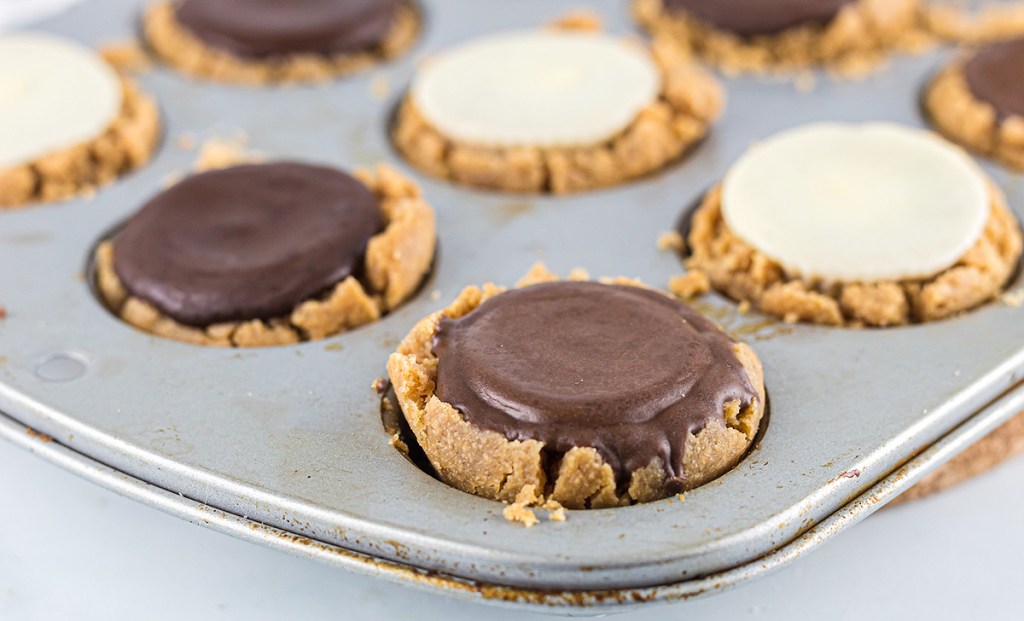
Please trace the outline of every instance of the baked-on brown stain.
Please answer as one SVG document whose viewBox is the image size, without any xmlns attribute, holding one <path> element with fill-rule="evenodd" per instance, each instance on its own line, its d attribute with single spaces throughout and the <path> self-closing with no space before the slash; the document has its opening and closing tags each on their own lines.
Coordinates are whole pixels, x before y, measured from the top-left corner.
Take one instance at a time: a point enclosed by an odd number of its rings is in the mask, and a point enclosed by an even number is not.
<svg viewBox="0 0 1024 621">
<path fill-rule="evenodd" d="M 746 37 L 777 34 L 786 30 L 808 24 L 819 25 L 825 24 L 832 20 L 844 6 L 856 0 L 662 0 L 667 11 L 685 11 L 698 20 L 715 28 Z"/>
<path fill-rule="evenodd" d="M 648 466 L 654 457 L 660 457 L 673 484 L 683 487 L 683 450 L 688 435 L 700 431 L 712 418 L 721 418 L 727 402 L 751 403 L 758 395 L 732 349 L 733 342 L 699 313 L 661 293 L 637 287 L 584 282 L 554 282 L 509 291 L 488 300 L 461 319 L 442 318 L 432 344 L 438 361 L 435 395 L 456 408 L 472 425 L 504 434 L 510 440 L 537 439 L 559 454 L 577 446 L 595 448 L 624 483 L 632 472 Z"/>
<path fill-rule="evenodd" d="M 311 53 L 331 56 L 367 50 L 379 44 L 389 33 L 400 0 L 185 0 L 176 6 L 176 17 L 192 34 L 209 45 L 241 57 L 262 58 L 303 53 Z"/>
<path fill-rule="evenodd" d="M 280 162 L 216 170 L 190 177 L 150 200 L 113 238 L 115 272 L 128 291 L 184 325 L 207 326 L 221 322 L 271 318 L 286 315 L 299 304 L 322 293 L 359 269 L 369 240 L 383 225 L 376 197 L 363 183 L 336 169 L 291 162 Z"/>
<path fill-rule="evenodd" d="M 1000 120 L 1016 115 L 1024 116 L 1024 38 L 994 44 L 980 50 L 963 68 L 969 88 L 976 98 L 993 106 Z"/>
</svg>

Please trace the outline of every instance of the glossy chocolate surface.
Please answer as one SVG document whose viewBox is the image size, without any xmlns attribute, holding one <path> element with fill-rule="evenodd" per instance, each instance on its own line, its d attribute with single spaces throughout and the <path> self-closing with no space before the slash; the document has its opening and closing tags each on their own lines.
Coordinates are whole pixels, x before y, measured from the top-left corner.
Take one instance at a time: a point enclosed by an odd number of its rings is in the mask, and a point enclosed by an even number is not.
<svg viewBox="0 0 1024 621">
<path fill-rule="evenodd" d="M 242 57 L 263 58 L 302 53 L 311 53 L 329 56 L 366 50 L 380 43 L 390 30 L 400 0 L 184 0 L 176 6 L 176 15 L 179 22 L 198 38 L 209 45 Z"/>
<path fill-rule="evenodd" d="M 1016 115 L 1024 117 L 1024 38 L 994 44 L 982 49 L 965 65 L 964 70 L 968 85 L 974 96 L 994 107 L 1000 120 Z"/>
<path fill-rule="evenodd" d="M 830 22 L 844 6 L 856 0 L 662 0 L 667 11 L 684 11 L 700 21 L 717 29 L 728 31 L 743 37 L 777 34 L 786 30 L 807 24 L 820 25 Z"/>
<path fill-rule="evenodd" d="M 681 489 L 684 483 L 683 454 L 688 434 L 700 431 L 713 418 L 721 419 L 725 403 L 736 400 L 748 405 L 757 395 L 732 348 L 733 342 L 708 320 L 684 304 L 662 294 L 639 287 L 582 282 L 556 282 L 512 290 L 491 298 L 463 318 L 442 320 L 434 337 L 434 351 L 439 361 L 435 393 L 476 426 L 504 434 L 510 440 L 538 439 L 558 454 L 577 446 L 595 447 L 616 472 L 620 482 L 628 482 L 628 474 L 660 458 L 671 480 Z"/>
<path fill-rule="evenodd" d="M 360 268 L 369 239 L 383 227 L 377 199 L 360 181 L 336 169 L 289 162 L 234 167 L 203 173 L 188 178 L 150 200 L 113 238 L 115 271 L 130 294 L 150 303 L 164 314 L 186 325 L 202 326 L 229 321 L 273 318 L 287 315 L 297 304 L 319 295 Z"/>
</svg>

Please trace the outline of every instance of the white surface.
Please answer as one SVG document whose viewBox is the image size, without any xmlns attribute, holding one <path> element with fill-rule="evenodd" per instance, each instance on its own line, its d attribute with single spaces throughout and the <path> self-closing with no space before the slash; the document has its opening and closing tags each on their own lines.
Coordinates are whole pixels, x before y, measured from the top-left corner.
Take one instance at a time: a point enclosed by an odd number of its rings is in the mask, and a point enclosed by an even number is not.
<svg viewBox="0 0 1024 621">
<path fill-rule="evenodd" d="M 0 439 L 0 504 L 3 508 L 0 535 L 0 619 L 7 621 L 86 621 L 214 619 L 265 620 L 294 619 L 387 619 L 500 621 L 544 617 L 456 601 L 356 575 L 240 541 L 168 516 L 80 479 Z M 1024 550 L 1024 494 L 1024 459 L 1019 458 L 982 477 L 938 497 L 881 512 L 787 569 L 738 589 L 699 600 L 650 608 L 612 618 L 628 621 L 819 620 L 956 619 L 1021 620 L 1020 588 Z"/>
<path fill-rule="evenodd" d="M 930 276 L 953 265 L 981 236 L 988 218 L 990 197 L 984 173 L 962 150 L 924 130 L 886 123 L 856 124 L 819 123 L 788 130 L 752 146 L 726 173 L 722 193 L 723 218 L 733 232 L 790 271 L 808 277 L 847 282 L 910 279 Z"/>
<path fill-rule="evenodd" d="M 54 15 L 80 2 L 82 0 L 0 0 L 0 31 L 11 30 L 16 27 Z"/>
<path fill-rule="evenodd" d="M 94 51 L 72 41 L 37 33 L 0 36 L 0 168 L 15 166 L 92 139 L 103 133 L 119 112 L 122 101 L 121 84 L 116 72 Z"/>
<path fill-rule="evenodd" d="M 650 55 L 639 46 L 608 35 L 574 32 L 526 31 L 485 37 L 440 53 L 428 60 L 417 72 L 411 91 L 414 103 L 427 121 L 446 136 L 468 143 L 502 146 L 561 146 L 599 143 L 627 127 L 642 109 L 656 99 L 660 86 L 660 72 Z"/>
</svg>

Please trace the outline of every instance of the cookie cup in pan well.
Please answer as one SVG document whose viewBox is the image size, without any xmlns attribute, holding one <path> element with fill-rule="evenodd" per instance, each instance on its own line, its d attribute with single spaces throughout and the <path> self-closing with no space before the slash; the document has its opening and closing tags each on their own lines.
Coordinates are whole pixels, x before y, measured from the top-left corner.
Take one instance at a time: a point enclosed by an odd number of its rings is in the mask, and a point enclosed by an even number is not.
<svg viewBox="0 0 1024 621">
<path fill-rule="evenodd" d="M 608 139 L 595 144 L 559 147 L 537 146 L 497 146 L 470 143 L 447 136 L 429 123 L 408 94 L 400 103 L 391 130 L 392 143 L 410 163 L 426 173 L 466 186 L 510 192 L 568 194 L 617 185 L 655 173 L 681 158 L 702 141 L 724 109 L 726 95 L 718 81 L 669 41 L 656 39 L 648 49 L 661 74 L 661 85 L 656 99 L 642 109 L 626 127 Z M 568 19 L 555 25 L 557 31 L 597 31 L 601 26 L 596 22 Z"/>
<path fill-rule="evenodd" d="M 759 429 L 765 409 L 765 393 L 761 363 L 749 346 L 732 340 L 731 351 L 756 394 L 749 404 L 729 400 L 722 412 L 712 413 L 706 425 L 687 436 L 683 453 L 684 488 L 672 490 L 666 466 L 659 457 L 628 474 L 628 480 L 617 482 L 614 470 L 594 447 L 580 446 L 557 452 L 536 439 L 509 440 L 504 434 L 480 428 L 435 394 L 438 360 L 433 350 L 433 339 L 442 318 L 456 319 L 468 315 L 489 299 L 502 294 L 506 289 L 489 284 L 464 289 L 451 305 L 422 319 L 409 333 L 388 361 L 388 371 L 399 405 L 417 441 L 441 479 L 453 487 L 480 496 L 506 502 L 523 502 L 523 489 L 539 503 L 549 499 L 572 509 L 614 507 L 657 500 L 708 482 L 734 467 L 749 449 Z M 520 288 L 559 280 L 539 264 L 516 286 Z M 633 280 L 615 279 L 603 283 L 645 287 Z M 586 276 L 569 280 L 586 281 Z"/>
<path fill-rule="evenodd" d="M 143 17 L 143 31 L 146 42 L 156 55 L 166 64 L 183 73 L 220 82 L 254 85 L 268 85 L 286 83 L 313 83 L 324 82 L 363 70 L 403 54 L 415 44 L 421 29 L 421 14 L 412 2 L 404 2 L 399 6 L 388 35 L 374 47 L 366 50 L 327 56 L 310 53 L 300 53 L 264 58 L 246 58 L 209 45 L 191 32 L 176 18 L 174 2 L 158 2 L 147 9 Z"/>
<path fill-rule="evenodd" d="M 729 297 L 792 323 L 803 322 L 834 326 L 897 326 L 944 319 L 974 308 L 999 296 L 1007 282 L 1016 271 L 1022 250 L 1022 237 L 1019 223 L 1008 207 L 1001 191 L 989 182 L 991 200 L 988 220 L 978 241 L 952 265 L 927 279 L 832 284 L 810 281 L 789 273 L 778 263 L 736 235 L 722 217 L 721 187 L 717 186 L 707 193 L 689 222 L 686 265 L 690 272 L 703 274 L 711 286 Z"/>
<path fill-rule="evenodd" d="M 1014 170 L 1024 171 L 1024 117 L 1015 114 L 1002 119 L 992 105 L 976 97 L 969 87 L 964 71 L 966 59 L 958 59 L 942 70 L 925 89 L 923 104 L 928 119 L 939 131 L 952 140 L 973 151 L 992 158 Z"/>
<path fill-rule="evenodd" d="M 139 90 L 131 80 L 122 77 L 122 104 L 117 116 L 101 134 L 92 139 L 74 146 L 58 150 L 20 165 L 0 169 L 0 209 L 25 206 L 31 204 L 65 199 L 86 194 L 147 163 L 158 146 L 161 134 L 161 122 L 158 107 L 152 98 Z"/>
<path fill-rule="evenodd" d="M 635 20 L 646 30 L 656 36 L 664 36 L 728 73 L 767 73 L 821 66 L 855 74 L 878 66 L 888 52 L 894 49 L 913 47 L 920 44 L 918 25 L 920 0 L 856 0 L 847 4 L 827 24 L 809 23 L 794 26 L 777 33 L 746 37 L 712 26 L 681 10 L 674 11 L 666 8 L 663 0 L 632 0 L 632 10 Z"/>
<path fill-rule="evenodd" d="M 96 288 L 105 305 L 124 321 L 141 330 L 163 337 L 200 345 L 227 347 L 256 347 L 282 345 L 324 338 L 375 321 L 414 294 L 431 268 L 436 246 L 436 218 L 433 210 L 424 200 L 417 185 L 385 165 L 379 165 L 375 171 L 357 170 L 356 175 L 376 196 L 385 226 L 384 230 L 371 238 L 364 254 L 364 268 L 361 277 L 348 276 L 323 295 L 299 304 L 289 315 L 267 320 L 259 319 L 222 323 L 201 327 L 184 325 L 162 313 L 151 304 L 128 293 L 114 269 L 115 246 L 111 240 L 101 241 L 95 252 L 94 260 Z"/>
</svg>

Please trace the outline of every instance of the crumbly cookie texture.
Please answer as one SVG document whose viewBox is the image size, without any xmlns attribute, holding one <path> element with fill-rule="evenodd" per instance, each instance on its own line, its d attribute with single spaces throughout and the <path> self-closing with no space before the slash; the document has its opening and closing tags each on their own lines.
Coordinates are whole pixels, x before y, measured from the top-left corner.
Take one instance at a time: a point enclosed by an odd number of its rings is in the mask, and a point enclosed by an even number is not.
<svg viewBox="0 0 1024 621">
<path fill-rule="evenodd" d="M 997 0 L 991 0 L 988 4 L 969 9 L 962 6 L 963 2 L 930 3 L 924 8 L 923 19 L 926 26 L 932 33 L 943 39 L 973 43 L 981 43 L 1017 37 L 1024 34 L 1024 5 L 1018 2 L 1010 3 L 1002 3 Z"/>
<path fill-rule="evenodd" d="M 921 498 L 948 489 L 985 472 L 1005 461 L 1024 452 L 1024 413 L 1020 413 L 997 429 L 961 453 L 937 470 L 928 475 L 906 492 L 895 499 L 889 506 L 893 506 Z"/>
<path fill-rule="evenodd" d="M 593 447 L 575 447 L 558 454 L 537 440 L 509 441 L 503 434 L 478 428 L 469 422 L 453 406 L 440 400 L 434 393 L 438 361 L 432 350 L 432 338 L 442 317 L 458 318 L 466 315 L 488 299 L 506 290 L 489 283 L 481 287 L 467 287 L 450 306 L 419 321 L 388 360 L 388 370 L 398 401 L 414 435 L 442 480 L 460 490 L 512 504 L 508 519 L 532 521 L 525 513 L 529 505 L 576 509 L 603 508 L 657 500 L 671 495 L 665 489 L 666 474 L 659 459 L 632 473 L 628 486 L 618 487 L 612 469 Z M 743 344 L 735 344 L 734 352 L 760 395 L 749 407 L 741 409 L 738 402 L 728 403 L 721 421 L 709 424 L 686 441 L 684 467 L 688 488 L 697 487 L 734 467 L 751 444 L 760 424 L 765 402 L 761 364 L 751 349 Z M 559 280 L 542 266 L 536 266 L 517 286 Z M 615 279 L 604 282 L 642 286 L 634 280 Z M 584 274 L 576 273 L 575 279 L 586 279 Z"/>
<path fill-rule="evenodd" d="M 96 286 L 107 306 L 126 322 L 144 331 L 163 337 L 199 345 L 230 347 L 256 347 L 282 345 L 324 338 L 374 321 L 414 293 L 431 266 L 436 242 L 435 213 L 422 198 L 418 186 L 383 164 L 375 172 L 357 171 L 356 176 L 376 194 L 386 226 L 384 230 L 370 240 L 365 255 L 364 276 L 361 280 L 351 276 L 340 282 L 327 295 L 300 303 L 289 316 L 272 319 L 222 323 L 201 328 L 183 325 L 164 315 L 146 301 L 133 296 L 124 288 L 113 267 L 114 247 L 111 241 L 100 243 L 95 254 Z"/>
<path fill-rule="evenodd" d="M 961 58 L 942 70 L 928 87 L 925 94 L 924 103 L 928 115 L 934 126 L 951 139 L 968 148 L 998 160 L 1007 166 L 1019 170 L 1024 170 L 1024 117 L 1014 115 L 1000 121 L 994 107 L 976 98 L 971 91 L 964 73 L 964 62 Z"/>
<path fill-rule="evenodd" d="M 161 127 L 159 112 L 154 100 L 137 89 L 131 81 L 122 78 L 122 104 L 118 115 L 103 133 L 92 140 L 48 154 L 35 160 L 18 166 L 0 169 L 0 209 L 65 199 L 93 192 L 96 188 L 112 181 L 120 175 L 137 168 L 148 162 L 159 142 Z"/>
<path fill-rule="evenodd" d="M 246 59 L 208 45 L 193 35 L 176 19 L 172 2 L 160 2 L 147 10 L 143 20 L 144 35 L 153 52 L 165 63 L 187 74 L 223 82 L 257 85 L 277 83 L 309 83 L 324 82 L 365 69 L 375 64 L 402 54 L 413 45 L 420 31 L 420 15 L 412 4 L 403 4 L 398 10 L 390 34 L 373 50 L 328 57 L 306 53 L 271 59 Z"/>
<path fill-rule="evenodd" d="M 634 17 L 645 29 L 656 35 L 663 35 L 729 73 L 766 73 L 817 66 L 827 66 L 844 75 L 858 75 L 869 71 L 880 64 L 888 51 L 895 49 L 910 51 L 921 48 L 928 40 L 919 25 L 920 0 L 860 0 L 844 7 L 834 19 L 824 26 L 810 25 L 789 29 L 777 35 L 745 38 L 709 26 L 684 14 L 665 11 L 662 0 L 633 0 L 632 8 Z"/>
<path fill-rule="evenodd" d="M 427 173 L 468 186 L 514 192 L 545 192 L 565 194 L 615 185 L 652 173 L 681 157 L 707 134 L 711 124 L 722 112 L 725 98 L 723 90 L 717 81 L 667 40 L 652 44 L 651 52 L 662 73 L 662 84 L 659 98 L 640 112 L 633 122 L 616 136 L 600 144 L 564 148 L 500 147 L 463 143 L 449 138 L 430 125 L 408 97 L 401 104 L 392 133 L 395 145 L 412 164 Z M 559 22 L 556 27 L 568 29 L 593 29 L 595 23 L 576 20 Z"/>
<path fill-rule="evenodd" d="M 954 265 L 925 280 L 849 283 L 810 282 L 788 273 L 777 263 L 736 236 L 722 219 L 720 187 L 711 189 L 694 215 L 688 241 L 691 255 L 687 261 L 688 270 L 704 273 L 713 287 L 736 300 L 747 301 L 764 312 L 779 316 L 791 323 L 804 322 L 836 326 L 895 326 L 946 318 L 998 297 L 1003 286 L 1013 273 L 1022 250 L 1021 233 L 1016 219 L 1007 207 L 1001 192 L 992 185 L 990 216 L 982 236 Z"/>
</svg>

